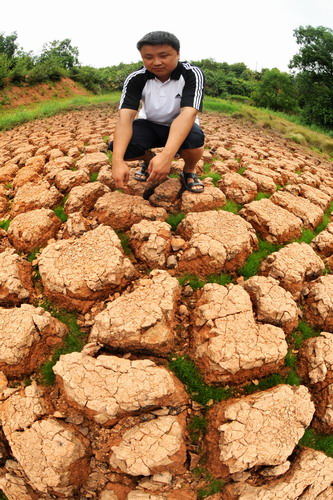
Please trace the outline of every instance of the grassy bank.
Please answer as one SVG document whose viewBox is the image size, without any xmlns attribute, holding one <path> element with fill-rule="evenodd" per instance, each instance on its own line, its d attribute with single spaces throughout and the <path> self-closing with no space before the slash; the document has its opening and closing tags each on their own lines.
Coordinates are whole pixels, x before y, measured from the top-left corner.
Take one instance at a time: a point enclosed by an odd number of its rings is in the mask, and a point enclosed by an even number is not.
<svg viewBox="0 0 333 500">
<path fill-rule="evenodd" d="M 17 108 L 10 109 L 0 111 L 0 131 L 7 130 L 26 122 L 37 119 L 53 116 L 59 113 L 74 110 L 80 109 L 87 106 L 106 104 L 115 104 L 119 102 L 120 92 L 115 92 L 110 94 L 89 96 L 76 96 L 71 98 L 61 99 L 55 99 L 48 101 L 44 101 L 36 105 L 36 104 L 27 105 Z"/>
<path fill-rule="evenodd" d="M 242 121 L 255 124 L 263 128 L 278 132 L 288 139 L 290 139 L 297 143 L 327 154 L 333 159 L 333 131 L 325 131 L 313 126 L 304 126 L 298 116 L 290 115 L 262 108 L 258 108 L 242 103 L 206 96 L 204 102 L 204 111 L 220 113 L 232 116 Z"/>
</svg>

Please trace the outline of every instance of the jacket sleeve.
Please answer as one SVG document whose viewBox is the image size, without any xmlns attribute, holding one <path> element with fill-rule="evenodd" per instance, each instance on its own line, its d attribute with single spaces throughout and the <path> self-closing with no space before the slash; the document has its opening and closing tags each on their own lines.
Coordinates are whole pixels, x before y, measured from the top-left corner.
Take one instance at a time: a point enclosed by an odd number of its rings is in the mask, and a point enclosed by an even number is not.
<svg viewBox="0 0 333 500">
<path fill-rule="evenodd" d="M 204 86 L 205 80 L 203 72 L 197 67 L 193 66 L 188 63 L 185 75 L 184 74 L 185 81 L 185 85 L 183 91 L 181 102 L 181 107 L 189 106 L 194 108 L 198 110 L 198 111 L 202 111 L 202 106 L 204 91 Z"/>
<path fill-rule="evenodd" d="M 143 89 L 145 82 L 144 75 L 141 69 L 130 74 L 126 79 L 123 86 L 121 97 L 119 105 L 119 109 L 127 109 L 138 110 L 139 108 L 141 98 Z"/>
</svg>

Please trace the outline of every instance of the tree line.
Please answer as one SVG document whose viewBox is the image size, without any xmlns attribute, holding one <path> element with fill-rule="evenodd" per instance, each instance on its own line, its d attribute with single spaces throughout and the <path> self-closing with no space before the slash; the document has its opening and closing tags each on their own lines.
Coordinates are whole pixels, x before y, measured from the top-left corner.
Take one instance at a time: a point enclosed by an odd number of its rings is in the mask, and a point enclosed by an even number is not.
<svg viewBox="0 0 333 500">
<path fill-rule="evenodd" d="M 206 95 L 243 101 L 253 105 L 300 116 L 305 123 L 318 125 L 330 130 L 333 128 L 333 30 L 325 27 L 301 26 L 293 31 L 300 49 L 289 62 L 290 73 L 283 72 L 276 68 L 271 69 L 265 68 L 259 72 L 250 70 L 244 63 L 230 64 L 209 59 L 191 62 L 203 70 L 206 78 Z M 24 52 L 18 45 L 16 32 L 9 35 L 0 32 L 0 88 L 12 84 L 20 85 L 25 84 L 33 85 L 41 82 L 59 80 L 63 77 L 67 76 L 80 83 L 87 89 L 95 93 L 103 93 L 121 89 L 124 81 L 128 74 L 142 66 L 141 62 L 127 64 L 123 63 L 102 68 L 80 65 L 79 60 L 79 51 L 77 47 L 73 47 L 70 39 L 52 41 L 44 45 L 40 55 L 36 56 L 31 52 Z"/>
</svg>

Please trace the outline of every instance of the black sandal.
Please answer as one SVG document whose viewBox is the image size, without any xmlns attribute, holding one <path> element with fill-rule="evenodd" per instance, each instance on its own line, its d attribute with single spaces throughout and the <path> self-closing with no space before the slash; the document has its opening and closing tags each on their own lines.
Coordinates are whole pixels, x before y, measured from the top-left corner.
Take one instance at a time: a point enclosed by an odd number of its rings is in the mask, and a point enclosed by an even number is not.
<svg viewBox="0 0 333 500">
<path fill-rule="evenodd" d="M 180 175 L 180 180 L 182 185 L 184 189 L 194 193 L 202 193 L 204 190 L 204 185 L 199 179 L 196 173 L 188 172 L 182 172 Z M 188 182 L 188 179 L 193 179 L 193 182 Z M 200 189 L 194 189 L 192 188 L 196 186 L 196 187 L 200 187 Z"/>
<path fill-rule="evenodd" d="M 136 171 L 133 176 L 134 179 L 141 182 L 146 182 L 150 174 L 149 175 L 148 169 L 149 163 L 145 162 L 143 162 L 141 166 L 140 170 Z"/>
</svg>

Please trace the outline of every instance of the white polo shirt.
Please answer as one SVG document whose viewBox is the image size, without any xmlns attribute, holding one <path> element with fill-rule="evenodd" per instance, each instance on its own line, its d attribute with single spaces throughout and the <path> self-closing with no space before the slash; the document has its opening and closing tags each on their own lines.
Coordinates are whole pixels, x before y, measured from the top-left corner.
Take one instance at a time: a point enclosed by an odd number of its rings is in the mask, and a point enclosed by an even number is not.
<svg viewBox="0 0 333 500">
<path fill-rule="evenodd" d="M 161 82 L 153 73 L 149 72 L 146 68 L 142 68 L 130 74 L 125 81 L 120 102 L 119 109 L 129 109 L 138 110 L 141 102 L 142 104 L 138 117 L 144 119 L 163 125 L 170 126 L 172 122 L 179 114 L 182 107 L 190 106 L 201 112 L 202 108 L 204 81 L 204 76 L 201 70 L 187 62 L 179 62 L 169 79 L 165 82 Z"/>
</svg>

